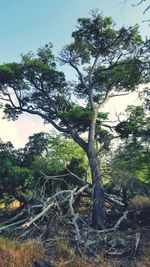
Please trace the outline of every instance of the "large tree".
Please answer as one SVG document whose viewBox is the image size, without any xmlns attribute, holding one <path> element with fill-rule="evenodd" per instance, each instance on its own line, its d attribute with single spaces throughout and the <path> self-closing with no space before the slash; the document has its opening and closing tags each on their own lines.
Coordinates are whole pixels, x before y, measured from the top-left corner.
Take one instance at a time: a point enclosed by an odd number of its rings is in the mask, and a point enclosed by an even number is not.
<svg viewBox="0 0 150 267">
<path fill-rule="evenodd" d="M 64 73 L 56 69 L 57 61 L 52 53 L 52 49 L 51 45 L 47 45 L 43 48 L 38 49 L 37 55 L 31 53 L 22 56 L 22 63 L 11 63 L 0 66 L 0 81 L 1 99 L 4 106 L 5 117 L 15 119 L 24 112 L 40 116 L 45 121 L 43 122 L 52 124 L 57 130 L 68 135 L 83 148 L 87 155 L 92 177 L 92 185 L 93 191 L 92 195 L 93 201 L 92 205 L 93 209 L 93 224 L 97 227 L 104 227 L 105 216 L 104 201 L 104 195 L 100 169 L 99 145 L 95 138 L 102 135 L 103 131 L 103 122 L 107 119 L 107 115 L 101 111 L 105 103 L 111 98 L 116 96 L 125 94 L 136 89 L 139 84 L 149 80 L 148 66 L 149 41 L 143 42 L 136 26 L 118 29 L 110 17 L 104 17 L 96 13 L 92 13 L 91 17 L 78 19 L 78 25 L 76 30 L 72 34 L 72 43 L 64 47 L 59 56 L 59 61 L 63 64 L 67 64 L 74 70 L 77 75 L 74 81 L 66 81 Z M 83 132 L 87 132 L 87 141 L 82 134 Z"/>
</svg>

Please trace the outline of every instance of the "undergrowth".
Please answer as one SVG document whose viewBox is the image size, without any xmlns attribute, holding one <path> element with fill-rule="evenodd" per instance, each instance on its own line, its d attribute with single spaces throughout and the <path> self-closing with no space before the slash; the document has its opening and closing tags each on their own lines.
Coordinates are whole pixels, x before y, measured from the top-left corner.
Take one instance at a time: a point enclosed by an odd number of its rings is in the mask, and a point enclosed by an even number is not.
<svg viewBox="0 0 150 267">
<path fill-rule="evenodd" d="M 88 257 L 84 255 L 80 256 L 76 254 L 74 250 L 70 246 L 68 240 L 60 240 L 53 248 L 49 248 L 50 252 L 48 250 L 46 255 L 45 250 L 41 242 L 37 242 L 34 240 L 29 240 L 23 243 L 15 240 L 9 240 L 11 239 L 0 237 L 0 267 L 32 267 L 32 263 L 36 258 L 36 261 L 41 260 L 54 263 L 54 266 L 61 267 L 115 267 L 122 266 L 114 259 L 108 260 L 102 255 L 96 258 Z M 136 261 L 132 262 L 130 266 L 135 267 L 150 267 L 150 254 L 148 246 L 146 251 L 146 253 L 141 260 Z"/>
</svg>

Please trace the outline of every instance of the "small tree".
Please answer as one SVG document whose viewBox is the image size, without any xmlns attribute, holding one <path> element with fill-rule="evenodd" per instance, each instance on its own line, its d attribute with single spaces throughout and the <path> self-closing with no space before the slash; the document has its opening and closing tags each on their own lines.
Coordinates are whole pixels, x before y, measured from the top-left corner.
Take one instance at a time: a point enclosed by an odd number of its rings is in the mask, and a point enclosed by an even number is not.
<svg viewBox="0 0 150 267">
<path fill-rule="evenodd" d="M 0 142 L 0 166 L 1 164 L 0 173 L 0 198 L 3 202 L 4 201 L 7 195 L 7 199 L 11 202 L 12 198 L 16 198 L 18 200 L 23 203 L 25 203 L 27 199 L 27 196 L 26 191 L 28 190 L 29 186 L 28 186 L 30 182 L 31 182 L 33 178 L 31 170 L 20 166 L 19 162 L 17 162 L 16 153 L 18 151 L 15 151 L 13 145 L 9 142 L 5 143 L 1 141 Z"/>
<path fill-rule="evenodd" d="M 125 94 L 130 91 L 134 91 L 140 83 L 144 82 L 147 78 L 148 69 L 145 65 L 143 56 L 147 57 L 149 46 L 149 42 L 145 45 L 141 38 L 137 26 L 117 29 L 111 18 L 93 13 L 90 18 L 79 18 L 77 30 L 72 33 L 72 43 L 64 48 L 60 54 L 59 61 L 63 64 L 67 64 L 76 72 L 77 76 L 74 82 L 67 82 L 64 73 L 56 70 L 56 61 L 52 53 L 51 45 L 47 45 L 43 48 L 39 49 L 36 56 L 32 53 L 22 56 L 22 63 L 11 63 L 0 66 L 0 78 L 1 100 L 6 102 L 4 106 L 4 111 L 7 118 L 17 119 L 20 114 L 24 112 L 39 116 L 43 119 L 45 123 L 50 123 L 59 131 L 68 135 L 84 149 L 88 158 L 89 164 L 91 170 L 93 191 L 92 195 L 93 201 L 92 205 L 93 209 L 93 224 L 97 227 L 104 227 L 105 216 L 104 201 L 104 195 L 101 176 L 100 167 L 99 147 L 96 141 L 96 136 L 102 131 L 103 123 L 107 117 L 101 110 L 106 102 L 111 98 L 116 96 Z M 84 132 L 87 132 L 87 141 L 80 135 Z"/>
</svg>

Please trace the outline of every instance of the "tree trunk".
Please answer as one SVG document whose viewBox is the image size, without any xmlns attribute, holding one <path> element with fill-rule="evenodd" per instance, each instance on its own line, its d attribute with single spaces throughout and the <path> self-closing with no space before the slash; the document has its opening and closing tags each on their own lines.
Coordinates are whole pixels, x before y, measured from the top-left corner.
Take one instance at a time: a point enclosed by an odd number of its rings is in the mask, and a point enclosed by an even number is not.
<svg viewBox="0 0 150 267">
<path fill-rule="evenodd" d="M 100 164 L 98 156 L 95 155 L 97 154 L 93 151 L 88 151 L 88 158 L 91 171 L 92 179 L 92 196 L 93 200 L 92 211 L 92 223 L 94 228 L 102 228 L 103 230 L 106 217 L 104 202 L 104 193 L 101 179 L 100 170 Z"/>
</svg>

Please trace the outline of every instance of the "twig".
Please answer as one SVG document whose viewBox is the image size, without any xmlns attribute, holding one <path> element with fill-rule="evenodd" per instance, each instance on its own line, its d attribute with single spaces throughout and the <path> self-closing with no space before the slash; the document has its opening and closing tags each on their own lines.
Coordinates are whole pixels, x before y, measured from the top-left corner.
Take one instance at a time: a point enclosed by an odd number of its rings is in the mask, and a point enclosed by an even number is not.
<svg viewBox="0 0 150 267">
<path fill-rule="evenodd" d="M 138 249 L 141 235 L 140 233 L 136 233 L 135 242 L 135 249 L 134 256 L 136 254 Z"/>
<path fill-rule="evenodd" d="M 124 219 L 128 219 L 127 218 L 128 211 L 125 211 L 123 215 L 117 222 L 114 227 L 114 231 L 116 231 L 119 227 L 121 223 Z"/>
<path fill-rule="evenodd" d="M 65 168 L 69 173 L 70 174 L 76 178 L 80 183 L 80 184 L 85 185 L 83 184 L 87 185 L 86 184 L 90 186 L 92 186 L 92 184 L 87 181 L 84 181 L 78 176 L 74 173 L 70 171 L 66 166 Z"/>
<path fill-rule="evenodd" d="M 97 232 L 101 234 L 111 232 L 116 232 L 119 227 L 121 223 L 124 219 L 128 219 L 127 218 L 128 211 L 125 211 L 122 217 L 120 218 L 119 219 L 115 225 L 114 227 L 108 229 L 100 230 Z"/>
<path fill-rule="evenodd" d="M 16 225 L 21 224 L 27 220 L 27 218 L 16 222 L 14 222 L 14 223 L 3 226 L 0 228 L 0 231 L 2 231 L 10 227 L 12 227 Z"/>
</svg>

